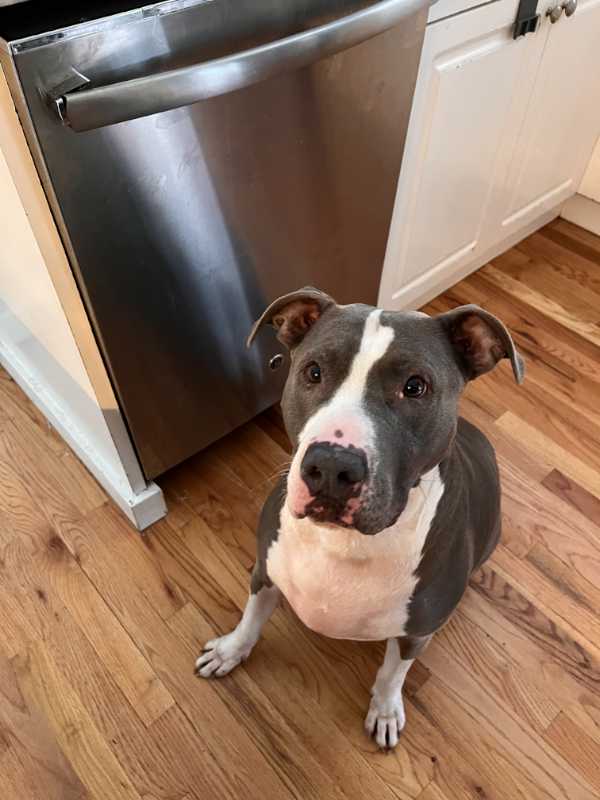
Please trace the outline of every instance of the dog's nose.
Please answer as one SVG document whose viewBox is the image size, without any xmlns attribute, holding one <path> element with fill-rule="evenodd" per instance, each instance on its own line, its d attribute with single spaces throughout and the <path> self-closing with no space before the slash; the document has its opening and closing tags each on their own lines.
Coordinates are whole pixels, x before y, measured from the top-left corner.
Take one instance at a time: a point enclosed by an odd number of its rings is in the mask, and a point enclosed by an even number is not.
<svg viewBox="0 0 600 800">
<path fill-rule="evenodd" d="M 363 452 L 354 448 L 343 447 L 335 444 L 315 443 L 308 448 L 304 456 L 301 466 L 301 475 L 309 490 L 313 496 L 334 501 L 338 503 L 345 502 L 351 497 L 356 495 L 358 490 L 367 477 L 367 461 Z"/>
</svg>

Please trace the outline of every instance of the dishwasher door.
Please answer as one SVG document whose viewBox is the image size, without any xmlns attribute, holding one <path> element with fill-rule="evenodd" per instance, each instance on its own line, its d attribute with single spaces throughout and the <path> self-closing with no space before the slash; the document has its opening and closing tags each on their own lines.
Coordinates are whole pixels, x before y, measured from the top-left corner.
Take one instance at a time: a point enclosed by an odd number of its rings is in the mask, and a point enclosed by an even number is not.
<svg viewBox="0 0 600 800">
<path fill-rule="evenodd" d="M 270 371 L 268 362 L 282 348 L 268 330 L 249 352 L 244 343 L 253 321 L 274 297 L 309 283 L 324 289 L 341 302 L 376 300 L 427 13 L 424 0 L 386 0 L 376 3 L 341 0 L 214 0 L 207 2 L 180 1 L 153 6 L 42 37 L 12 43 L 11 50 L 36 137 L 48 194 L 123 412 L 147 477 L 154 478 L 278 400 L 286 370 Z"/>
</svg>

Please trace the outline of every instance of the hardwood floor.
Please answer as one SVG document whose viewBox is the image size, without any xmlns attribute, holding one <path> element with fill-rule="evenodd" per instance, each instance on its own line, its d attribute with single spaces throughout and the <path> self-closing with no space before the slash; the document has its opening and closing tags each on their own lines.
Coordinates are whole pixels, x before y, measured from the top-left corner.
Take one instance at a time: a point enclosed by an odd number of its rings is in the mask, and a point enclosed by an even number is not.
<svg viewBox="0 0 600 800">
<path fill-rule="evenodd" d="M 254 529 L 260 506 L 275 476 L 290 458 L 278 413 L 267 413 L 160 480 L 172 511 L 143 538 L 133 530 L 7 375 L 0 372 L 0 780 L 2 800 L 204 800 L 238 798 L 245 800 L 376 798 L 380 800 L 589 800 L 600 797 L 600 239 L 559 219 L 428 305 L 434 313 L 467 302 L 480 303 L 507 322 L 528 365 L 526 383 L 518 389 L 506 364 L 468 387 L 462 412 L 485 431 L 496 447 L 504 487 L 502 544 L 474 578 L 457 613 L 409 674 L 406 730 L 395 754 L 381 754 L 361 731 L 371 686 L 383 647 L 327 640 L 304 629 L 287 609 L 278 610 L 250 661 L 222 681 L 199 681 L 191 670 L 201 642 L 235 625 L 246 598 L 254 551 Z"/>
</svg>

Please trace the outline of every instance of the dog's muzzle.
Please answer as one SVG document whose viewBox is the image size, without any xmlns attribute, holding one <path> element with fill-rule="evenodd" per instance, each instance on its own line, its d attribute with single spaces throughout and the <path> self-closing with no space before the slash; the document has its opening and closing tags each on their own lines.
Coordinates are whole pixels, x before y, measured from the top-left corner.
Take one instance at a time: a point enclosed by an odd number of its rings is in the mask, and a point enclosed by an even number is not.
<svg viewBox="0 0 600 800">
<path fill-rule="evenodd" d="M 330 522 L 347 526 L 351 526 L 355 515 L 361 504 L 361 496 L 368 477 L 368 466 L 365 452 L 355 447 L 321 442 L 315 442 L 308 447 L 300 465 L 300 475 L 308 491 L 309 499 L 305 506 L 303 516 L 308 516 L 322 522 Z"/>
</svg>

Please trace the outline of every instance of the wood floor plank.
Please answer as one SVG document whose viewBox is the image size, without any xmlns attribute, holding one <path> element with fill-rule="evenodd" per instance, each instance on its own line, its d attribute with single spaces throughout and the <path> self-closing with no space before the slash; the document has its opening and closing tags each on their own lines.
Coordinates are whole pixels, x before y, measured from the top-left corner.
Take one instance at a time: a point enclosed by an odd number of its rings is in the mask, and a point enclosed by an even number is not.
<svg viewBox="0 0 600 800">
<path fill-rule="evenodd" d="M 283 449 L 255 423 L 251 422 L 243 426 L 235 432 L 235 437 L 226 437 L 216 444 L 213 449 L 213 453 L 232 468 L 246 486 L 252 489 L 258 489 L 268 486 L 276 480 L 278 476 L 288 468 L 290 463 L 289 453 Z"/>
<path fill-rule="evenodd" d="M 437 637 L 454 662 L 473 675 L 486 692 L 493 694 L 502 705 L 511 709 L 515 715 L 533 730 L 542 733 L 561 711 L 556 701 L 540 690 L 530 673 L 510 660 L 499 645 L 480 628 L 472 625 L 466 617 L 458 613 Z"/>
<path fill-rule="evenodd" d="M 569 309 L 552 299 L 546 297 L 534 289 L 529 288 L 527 284 L 516 280 L 491 263 L 482 269 L 481 273 L 489 282 L 526 303 L 565 327 L 573 331 L 596 346 L 600 346 L 600 329 L 595 321 L 581 319 L 576 312 Z"/>
<path fill-rule="evenodd" d="M 177 489 L 174 484 L 169 483 L 169 476 L 166 477 L 162 475 L 158 482 L 163 492 L 168 510 L 169 522 L 172 527 L 177 528 L 182 527 L 193 519 L 196 514 L 189 504 L 185 493 L 180 493 Z"/>
<path fill-rule="evenodd" d="M 13 537 L 17 537 L 24 543 L 31 547 L 35 547 L 36 540 L 46 535 L 50 529 L 48 520 L 34 500 L 11 460 L 8 454 L 3 437 L 0 433 L 0 545 L 6 545 Z"/>
<path fill-rule="evenodd" d="M 548 489 L 575 509 L 597 525 L 600 525 L 600 500 L 557 469 L 555 469 L 543 479 L 542 484 Z"/>
<path fill-rule="evenodd" d="M 418 694 L 418 703 L 443 731 L 449 742 L 460 747 L 468 761 L 476 755 L 480 768 L 494 787 L 498 798 L 530 800 L 550 797 L 554 800 L 596 800 L 596 792 L 579 772 L 553 750 L 544 739 L 530 730 L 491 695 L 478 688 L 473 678 L 463 668 L 455 669 L 440 646 L 433 642 L 424 660 L 432 670 L 433 676 Z"/>
<path fill-rule="evenodd" d="M 120 632 L 115 641 L 114 632 L 108 631 L 109 642 L 100 641 L 107 623 L 101 623 L 96 631 L 86 628 L 86 637 L 73 618 L 83 616 L 84 621 L 91 624 L 93 620 L 88 610 L 74 608 L 74 600 L 89 602 L 92 609 L 98 610 L 98 602 L 90 598 L 90 592 L 62 593 L 57 588 L 57 582 L 64 591 L 65 577 L 57 581 L 50 570 L 46 570 L 48 581 L 44 582 L 44 577 L 31 561 L 22 560 L 24 569 L 41 596 L 35 595 L 38 601 L 36 627 L 42 631 L 40 635 L 47 651 L 68 684 L 81 700 L 96 728 L 105 739 L 121 764 L 125 766 L 137 791 L 142 793 L 149 789 L 161 800 L 169 800 L 182 794 L 199 790 L 202 798 L 219 795 L 234 797 L 234 792 L 216 765 L 205 755 L 201 765 L 194 759 L 207 748 L 182 716 L 169 717 L 170 723 L 162 721 L 174 707 L 171 695 L 167 693 L 163 684 L 145 663 L 140 667 L 137 648 L 129 665 L 121 666 L 134 647 L 132 639 L 124 644 Z M 191 768 L 186 772 L 173 772 L 169 765 L 177 762 L 175 754 L 185 754 Z M 52 561 L 72 560 L 67 550 L 54 544 Z M 141 697 L 145 713 L 134 715 L 132 706 L 126 701 Z M 139 686 L 133 687 L 134 697 L 127 696 L 127 684 L 137 672 L 140 679 Z M 155 758 L 158 750 L 165 754 L 165 763 L 156 763 Z M 60 603 L 61 597 L 70 604 L 68 609 Z M 178 738 L 185 738 L 186 747 Z"/>
<path fill-rule="evenodd" d="M 43 638 L 45 610 L 41 615 L 38 609 L 46 595 L 42 588 L 31 584 L 31 577 L 27 567 L 30 562 L 30 554 L 25 542 L 15 539 L 4 547 L 0 556 L 0 612 L 3 621 L 0 627 L 0 649 L 9 657 L 13 657 L 23 650 L 30 642 Z"/>
<path fill-rule="evenodd" d="M 77 521 L 67 520 L 59 526 L 60 536 L 77 560 L 82 552 L 92 558 L 92 552 L 96 554 L 97 563 L 109 565 L 114 563 L 127 570 L 129 580 L 143 595 L 161 617 L 167 618 L 185 604 L 186 600 L 169 581 L 160 562 L 153 557 L 151 549 L 150 532 L 142 536 L 130 526 L 126 525 L 119 511 L 110 504 L 106 504 L 87 516 L 87 521 L 78 526 Z M 93 531 L 93 535 L 87 541 L 88 530 Z M 93 552 L 90 546 L 93 541 Z"/>
<path fill-rule="evenodd" d="M 561 256 L 561 248 L 539 234 L 535 234 L 516 246 L 516 252 L 525 255 L 528 263 L 505 268 L 506 273 L 540 292 L 547 297 L 569 307 L 582 319 L 591 322 L 598 322 L 600 294 L 596 294 L 596 282 L 591 274 L 586 277 L 583 270 L 574 268 L 572 256 L 568 268 Z M 501 266 L 503 257 L 494 261 Z"/>
<path fill-rule="evenodd" d="M 524 557 L 538 544 L 542 545 L 562 561 L 564 565 L 576 575 L 594 585 L 600 569 L 600 527 L 542 486 L 513 464 L 500 455 L 499 460 L 500 471 L 503 484 L 503 521 L 502 540 L 505 546 L 515 554 Z"/>
<path fill-rule="evenodd" d="M 588 783 L 600 793 L 600 744 L 587 735 L 566 713 L 561 713 L 552 723 L 546 732 L 545 738 L 553 747 L 558 752 L 586 779 Z"/>
<path fill-rule="evenodd" d="M 551 469 L 560 469 L 567 475 L 576 481 L 594 496 L 600 499 L 600 474 L 593 468 L 582 462 L 578 456 L 560 446 L 535 428 L 509 411 L 503 414 L 495 423 L 513 437 L 525 442 L 526 446 L 549 465 Z"/>
<path fill-rule="evenodd" d="M 130 776 L 138 791 L 145 800 L 150 797 L 160 800 L 186 800 L 210 800 L 218 798 L 225 800 L 236 800 L 241 796 L 245 796 L 235 780 L 230 778 L 234 765 L 225 771 L 217 764 L 194 727 L 179 707 L 174 705 L 148 728 L 130 725 L 123 726 L 115 732 L 110 741 L 111 747 Z"/>
<path fill-rule="evenodd" d="M 75 502 L 77 488 L 73 483 L 72 476 L 60 467 L 60 459 L 52 457 L 47 447 L 35 436 L 34 432 L 23 427 L 17 428 L 11 419 L 0 428 L 0 436 L 6 456 L 15 467 L 22 481 L 30 492 L 33 499 L 51 525 L 57 524 L 62 519 L 71 518 L 75 519 L 85 513 L 85 502 L 79 503 L 79 496 Z"/>
<path fill-rule="evenodd" d="M 552 468 L 549 464 L 536 454 L 528 450 L 524 442 L 512 436 L 494 423 L 499 417 L 494 417 L 476 404 L 480 387 L 474 387 L 474 392 L 467 393 L 461 400 L 460 409 L 463 416 L 482 430 L 490 441 L 495 449 L 497 456 L 533 480 L 539 483 L 548 475 Z M 506 409 L 503 408 L 498 416 L 502 416 Z"/>
<path fill-rule="evenodd" d="M 53 439 L 40 437 L 39 425 L 27 415 L 23 415 L 18 419 L 11 419 L 4 427 L 8 444 L 14 441 L 17 437 L 22 445 L 14 447 L 15 463 L 26 481 L 37 475 L 37 482 L 33 479 L 32 492 L 40 484 L 40 496 L 44 497 L 44 489 L 53 497 L 58 489 L 67 500 L 76 494 L 78 499 L 77 507 L 80 513 L 85 513 L 96 508 L 106 501 L 106 494 L 89 472 L 72 452 L 65 446 L 64 452 L 56 452 L 52 445 Z"/>
<path fill-rule="evenodd" d="M 530 239 L 529 245 L 546 258 L 561 275 L 576 283 L 582 288 L 600 295 L 600 255 L 597 248 L 592 247 L 581 239 L 566 235 L 556 228 L 549 227 L 540 231 Z"/>
<path fill-rule="evenodd" d="M 68 452 L 68 446 L 39 410 L 24 393 L 17 384 L 4 370 L 0 370 L 0 414 L 3 418 L 12 420 L 19 427 L 31 427 L 35 433 L 54 455 L 59 457 Z"/>
<path fill-rule="evenodd" d="M 581 703 L 583 697 L 594 697 L 600 677 L 600 659 L 573 637 L 553 619 L 543 613 L 533 598 L 524 595 L 508 579 L 498 572 L 488 563 L 474 575 L 459 612 L 488 634 L 503 647 L 513 663 L 523 665 L 543 686 L 547 696 L 563 703 Z M 600 712 L 600 696 L 596 702 Z"/>
<path fill-rule="evenodd" d="M 76 562 L 70 555 L 62 559 L 53 561 L 54 568 L 49 576 L 53 587 L 94 649 L 97 657 L 111 674 L 133 709 L 145 725 L 149 726 L 174 704 L 174 700 L 103 599 Z"/>
<path fill-rule="evenodd" d="M 576 702 L 570 703 L 563 703 L 565 713 L 579 728 L 585 732 L 587 736 L 600 746 L 600 701 L 598 697 L 589 692 L 580 696 Z"/>
<path fill-rule="evenodd" d="M 539 694 L 562 708 L 595 741 L 600 743 L 600 698 L 596 689 L 600 678 L 600 663 L 546 618 L 531 603 L 521 596 L 490 569 L 486 567 L 480 581 L 467 591 L 459 613 L 502 647 L 507 657 L 536 687 Z"/>
<path fill-rule="evenodd" d="M 13 666 L 9 660 L 0 655 L 0 731 L 10 753 L 5 752 L 0 755 L 0 776 L 3 780 L 3 793 L 11 786 L 15 797 L 21 800 L 40 797 L 49 800 L 83 800 L 88 793 L 60 748 L 57 738 L 48 720 L 36 705 L 28 703 L 18 685 Z"/>
<path fill-rule="evenodd" d="M 28 705 L 38 708 L 50 725 L 62 750 L 92 798 L 96 800 L 105 800 L 106 796 L 119 800 L 141 800 L 140 795 L 136 792 L 127 775 L 94 725 L 88 713 L 73 690 L 67 683 L 48 654 L 43 642 L 36 642 L 30 646 L 26 652 L 15 657 L 13 663 L 19 687 Z"/>
<path fill-rule="evenodd" d="M 500 544 L 490 559 L 490 565 L 506 580 L 510 580 L 517 589 L 540 609 L 545 616 L 567 632 L 583 648 L 593 653 L 595 658 L 600 658 L 600 619 L 584 604 L 569 594 L 565 594 L 553 578 L 545 575 L 530 560 L 518 558 L 507 548 Z"/>
<path fill-rule="evenodd" d="M 262 414 L 256 419 L 256 423 L 269 437 L 275 441 L 281 450 L 289 455 L 292 453 L 292 447 L 290 441 L 285 431 L 285 427 L 283 421 L 281 411 L 276 405 Z"/>
<path fill-rule="evenodd" d="M 68 615 L 80 629 L 81 635 L 75 630 L 72 636 L 81 648 L 81 637 L 85 636 L 93 648 L 93 660 L 99 659 L 113 676 L 120 689 L 142 721 L 148 726 L 173 704 L 173 700 L 109 608 L 60 539 L 51 534 L 42 547 L 32 554 L 24 551 L 20 542 L 16 542 L 4 551 L 4 568 L 10 575 L 13 597 L 23 619 L 24 631 L 16 642 L 16 650 L 20 651 L 23 645 L 38 637 L 46 637 L 49 625 L 54 629 L 54 617 L 68 608 Z M 5 600 L 0 594 L 0 609 Z"/>
<path fill-rule="evenodd" d="M 540 234 L 546 236 L 552 240 L 564 243 L 564 248 L 571 252 L 582 255 L 592 261 L 598 263 L 600 256 L 600 237 L 562 218 L 558 218 L 540 230 Z M 585 250 L 581 251 L 577 248 L 577 245 L 585 245 Z M 560 238 L 557 238 L 556 234 L 560 234 Z"/>
<path fill-rule="evenodd" d="M 573 408 L 578 389 L 585 393 L 585 387 L 579 384 L 575 387 L 569 385 L 568 392 L 564 392 L 562 387 L 556 387 L 551 380 L 540 381 L 537 369 L 531 364 L 523 386 L 515 387 L 511 375 L 497 371 L 487 382 L 487 387 L 477 387 L 477 393 L 480 397 L 485 390 L 494 397 L 494 403 L 501 403 L 514 416 L 534 427 L 556 444 L 567 450 L 576 452 L 579 459 L 595 470 L 600 470 L 600 415 L 598 407 L 594 402 L 594 394 L 600 395 L 600 387 L 594 387 L 595 392 L 588 395 L 589 402 L 580 403 L 580 410 L 574 419 Z"/>
<path fill-rule="evenodd" d="M 443 794 L 439 787 L 433 782 L 428 785 L 428 786 L 419 796 L 416 800 L 450 800 L 447 795 Z"/>
<path fill-rule="evenodd" d="M 434 702 L 436 715 L 444 714 L 441 706 L 456 702 L 461 704 L 467 695 L 470 699 L 468 707 L 463 706 L 458 716 L 465 714 L 465 729 L 460 731 L 461 735 L 479 742 L 478 746 L 485 746 L 486 738 L 496 759 L 500 754 L 500 749 L 506 749 L 506 763 L 513 763 L 513 777 L 527 778 L 528 788 L 523 794 L 527 798 L 530 792 L 536 796 L 539 786 L 552 797 L 595 797 L 594 785 L 555 748 L 547 748 L 544 736 L 533 731 L 527 723 L 523 723 L 515 711 L 507 704 L 498 703 L 496 693 L 489 691 L 485 681 L 480 681 L 481 673 L 477 670 L 468 670 L 457 660 L 451 657 L 455 652 L 449 646 L 450 637 L 436 637 L 423 658 L 434 676 L 419 693 L 419 700 L 435 695 L 439 701 L 442 691 L 447 695 L 448 703 Z M 446 713 L 446 719 L 457 720 L 457 713 Z M 461 690 L 461 686 L 468 683 L 470 687 L 468 692 Z M 520 787 L 521 781 L 517 781 L 515 788 Z M 540 770 L 536 778 L 532 774 Z M 514 795 L 507 793 L 507 798 Z"/>
</svg>

